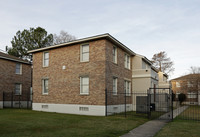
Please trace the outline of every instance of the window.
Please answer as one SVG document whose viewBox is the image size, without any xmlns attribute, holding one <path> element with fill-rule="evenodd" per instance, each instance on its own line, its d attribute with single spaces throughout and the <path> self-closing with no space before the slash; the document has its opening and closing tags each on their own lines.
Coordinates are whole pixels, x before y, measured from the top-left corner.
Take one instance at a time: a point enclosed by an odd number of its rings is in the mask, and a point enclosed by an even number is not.
<svg viewBox="0 0 200 137">
<path fill-rule="evenodd" d="M 176 87 L 181 87 L 179 82 L 176 82 Z"/>
<path fill-rule="evenodd" d="M 80 77 L 80 94 L 89 94 L 89 77 L 88 76 L 86 77 Z"/>
<path fill-rule="evenodd" d="M 187 83 L 187 87 L 193 87 L 193 84 L 192 83 L 188 81 Z"/>
<path fill-rule="evenodd" d="M 114 45 L 113 48 L 113 62 L 117 64 L 117 49 Z"/>
<path fill-rule="evenodd" d="M 82 45 L 81 48 L 81 57 L 80 55 L 81 59 L 81 62 L 85 62 L 89 61 L 89 44 L 84 44 L 86 45 Z"/>
<path fill-rule="evenodd" d="M 193 92 L 187 94 L 187 98 L 193 99 L 191 98 L 197 98 L 197 93 Z"/>
<path fill-rule="evenodd" d="M 178 98 L 178 95 L 181 93 L 177 92 L 176 94 L 176 98 Z"/>
<path fill-rule="evenodd" d="M 125 80 L 124 83 L 124 88 L 126 95 L 126 96 L 130 96 L 131 94 L 131 85 L 130 81 Z"/>
<path fill-rule="evenodd" d="M 21 95 L 22 91 L 22 84 L 16 83 L 15 86 L 15 95 Z"/>
<path fill-rule="evenodd" d="M 113 78 L 113 94 L 116 95 L 117 95 L 117 78 Z"/>
<path fill-rule="evenodd" d="M 125 54 L 125 68 L 131 69 L 130 68 L 130 56 L 127 54 Z"/>
<path fill-rule="evenodd" d="M 49 83 L 48 85 L 48 79 L 43 79 L 42 82 L 42 93 L 44 94 L 48 94 L 48 87 Z"/>
<path fill-rule="evenodd" d="M 44 52 L 43 55 L 43 67 L 48 67 L 49 65 L 49 52 Z"/>
<path fill-rule="evenodd" d="M 18 63 L 16 63 L 16 69 L 15 73 L 18 74 L 22 74 L 22 64 Z"/>
</svg>

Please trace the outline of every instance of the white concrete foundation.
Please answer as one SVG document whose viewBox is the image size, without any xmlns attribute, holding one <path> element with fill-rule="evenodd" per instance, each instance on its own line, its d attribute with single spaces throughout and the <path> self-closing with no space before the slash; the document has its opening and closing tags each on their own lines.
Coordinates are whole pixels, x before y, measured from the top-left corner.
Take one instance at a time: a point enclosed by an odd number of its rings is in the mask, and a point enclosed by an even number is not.
<svg viewBox="0 0 200 137">
<path fill-rule="evenodd" d="M 124 104 L 120 104 L 118 105 L 108 105 L 107 108 L 107 114 L 110 115 L 115 114 L 113 113 L 118 113 L 125 112 L 125 105 Z M 133 108 L 132 104 L 126 104 L 126 112 L 131 111 L 133 111 Z"/>
<path fill-rule="evenodd" d="M 42 103 L 35 103 L 31 104 L 33 105 L 33 110 L 40 111 L 50 112 L 65 113 L 71 114 L 86 115 L 103 116 L 105 116 L 105 106 L 97 105 L 89 105 L 73 104 L 58 104 Z"/>
<path fill-rule="evenodd" d="M 20 108 L 18 107 L 23 108 L 27 108 L 27 105 L 30 107 L 31 107 L 31 101 L 26 102 L 28 101 L 19 101 L 21 102 L 17 101 L 12 101 L 14 102 L 10 101 L 4 101 L 4 105 L 5 107 L 9 107 L 9 109 L 12 105 L 10 104 L 13 103 L 13 108 Z M 2 103 L 2 109 L 3 107 L 3 101 Z M 27 103 L 28 103 L 29 104 L 27 104 Z"/>
</svg>

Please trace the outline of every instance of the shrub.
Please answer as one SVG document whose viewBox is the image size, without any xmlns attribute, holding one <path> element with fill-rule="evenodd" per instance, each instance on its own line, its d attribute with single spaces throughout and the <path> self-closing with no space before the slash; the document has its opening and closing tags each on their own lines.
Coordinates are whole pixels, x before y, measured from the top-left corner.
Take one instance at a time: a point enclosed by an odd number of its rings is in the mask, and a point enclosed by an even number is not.
<svg viewBox="0 0 200 137">
<path fill-rule="evenodd" d="M 180 102 L 181 105 L 183 101 L 184 102 L 186 99 L 186 95 L 184 93 L 180 93 L 178 96 L 178 98 Z"/>
</svg>

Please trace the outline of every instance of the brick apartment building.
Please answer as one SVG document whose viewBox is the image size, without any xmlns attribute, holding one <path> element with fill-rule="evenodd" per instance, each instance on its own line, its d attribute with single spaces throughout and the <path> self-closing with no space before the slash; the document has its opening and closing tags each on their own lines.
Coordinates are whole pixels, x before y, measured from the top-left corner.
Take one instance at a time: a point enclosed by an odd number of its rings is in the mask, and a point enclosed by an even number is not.
<svg viewBox="0 0 200 137">
<path fill-rule="evenodd" d="M 53 112 L 77 114 L 90 115 L 96 115 L 105 116 L 107 111 L 116 113 L 124 111 L 124 97 L 123 93 L 126 93 L 126 108 L 133 111 L 133 97 L 131 93 L 135 89 L 131 86 L 133 85 L 137 86 L 137 78 L 133 74 L 133 70 L 138 68 L 134 66 L 142 60 L 132 62 L 137 55 L 123 44 L 109 34 L 104 34 L 96 36 L 80 39 L 66 43 L 29 51 L 33 56 L 33 110 Z M 143 91 L 147 91 L 148 88 L 158 84 L 158 78 L 157 71 L 148 60 L 143 57 L 143 61 L 149 65 L 148 72 L 143 70 L 139 71 L 141 75 L 148 75 L 147 81 L 141 81 L 139 86 L 146 87 Z M 110 93 L 108 97 L 105 93 L 105 89 Z M 109 97 L 109 100 L 105 99 Z M 140 79 L 139 74 L 138 79 Z"/>
<path fill-rule="evenodd" d="M 180 93 L 184 93 L 186 96 L 186 101 L 183 103 L 187 104 L 196 105 L 196 104 L 200 105 L 200 74 L 187 74 L 189 75 L 182 76 L 171 80 L 170 83 L 171 81 L 172 89 L 173 91 L 176 96 L 176 100 L 178 100 L 178 96 Z"/>
<path fill-rule="evenodd" d="M 3 101 L 3 92 L 9 93 L 13 93 L 13 97 L 12 95 L 13 101 L 13 107 L 15 107 L 15 105 L 19 106 L 18 102 L 15 102 L 16 99 L 20 98 L 21 100 L 21 105 L 23 108 L 23 101 L 25 96 L 26 98 L 27 93 L 30 92 L 31 82 L 31 66 L 30 62 L 26 61 L 23 60 L 13 56 L 0 52 L 0 108 L 3 108 L 3 103 L 4 105 L 4 106 L 9 105 L 10 105 L 11 101 L 11 100 L 7 98 L 6 101 L 4 97 L 4 104 Z"/>
<path fill-rule="evenodd" d="M 97 36 L 81 39 L 66 43 L 58 45 L 52 46 L 30 51 L 33 55 L 33 110 L 56 112 L 65 113 L 81 114 L 92 115 L 105 115 L 105 88 L 109 91 L 113 91 L 113 98 L 126 89 L 127 94 L 131 92 L 131 82 L 132 74 L 131 67 L 132 69 L 131 57 L 136 54 L 109 34 L 104 34 Z"/>
</svg>

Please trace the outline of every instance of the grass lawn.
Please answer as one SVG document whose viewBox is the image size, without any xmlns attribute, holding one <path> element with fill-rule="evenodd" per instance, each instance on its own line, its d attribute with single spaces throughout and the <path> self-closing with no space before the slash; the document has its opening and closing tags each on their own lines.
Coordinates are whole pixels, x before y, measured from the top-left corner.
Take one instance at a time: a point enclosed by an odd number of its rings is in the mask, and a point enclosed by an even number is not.
<svg viewBox="0 0 200 137">
<path fill-rule="evenodd" d="M 198 106 L 189 106 L 189 107 L 176 118 L 175 118 L 173 122 L 171 122 L 164 127 L 164 128 L 160 130 L 156 136 L 157 137 L 169 137 L 167 136 L 174 137 L 200 137 L 200 129 L 199 131 L 200 125 L 200 121 L 196 121 L 199 120 L 200 120 L 200 107 Z"/>
<path fill-rule="evenodd" d="M 157 133 L 155 137 L 199 137 L 200 135 L 200 129 L 199 131 L 200 126 L 200 122 L 196 122 L 191 120 L 180 120 L 176 119 L 172 122 L 171 122 L 168 124 L 162 129 Z"/>
<path fill-rule="evenodd" d="M 15 109 L 0 109 L 0 137 L 22 137 L 26 136 L 31 137 L 57 137 L 55 136 L 64 137 L 92 137 L 114 137 L 122 135 L 128 132 L 134 128 L 148 121 L 148 119 L 143 117 L 135 117 L 135 116 L 124 118 L 125 117 L 111 116 L 105 117 L 89 116 L 73 115 L 43 112 L 31 111 L 33 110 Z"/>
</svg>

